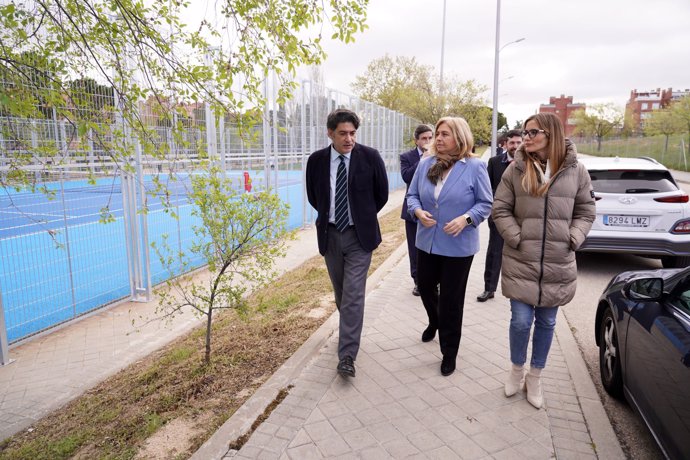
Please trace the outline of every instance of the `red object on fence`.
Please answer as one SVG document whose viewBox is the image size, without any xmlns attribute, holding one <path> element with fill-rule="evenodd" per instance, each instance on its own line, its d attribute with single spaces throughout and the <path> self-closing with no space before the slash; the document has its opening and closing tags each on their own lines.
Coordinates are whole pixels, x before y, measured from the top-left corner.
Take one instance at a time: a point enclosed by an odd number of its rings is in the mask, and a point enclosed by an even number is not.
<svg viewBox="0 0 690 460">
<path fill-rule="evenodd" d="M 251 192 L 252 186 L 251 184 L 252 182 L 251 178 L 248 172 L 246 170 L 243 174 L 244 178 L 244 186 L 245 192 Z"/>
</svg>

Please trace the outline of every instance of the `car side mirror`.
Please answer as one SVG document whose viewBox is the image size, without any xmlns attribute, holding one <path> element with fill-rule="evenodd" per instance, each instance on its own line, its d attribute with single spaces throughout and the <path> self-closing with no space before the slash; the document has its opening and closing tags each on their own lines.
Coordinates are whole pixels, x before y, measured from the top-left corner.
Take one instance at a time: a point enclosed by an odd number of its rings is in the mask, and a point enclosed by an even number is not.
<svg viewBox="0 0 690 460">
<path fill-rule="evenodd" d="M 631 300 L 652 301 L 660 300 L 663 294 L 663 287 L 664 283 L 662 278 L 637 278 L 626 283 L 623 289 L 626 297 Z"/>
</svg>

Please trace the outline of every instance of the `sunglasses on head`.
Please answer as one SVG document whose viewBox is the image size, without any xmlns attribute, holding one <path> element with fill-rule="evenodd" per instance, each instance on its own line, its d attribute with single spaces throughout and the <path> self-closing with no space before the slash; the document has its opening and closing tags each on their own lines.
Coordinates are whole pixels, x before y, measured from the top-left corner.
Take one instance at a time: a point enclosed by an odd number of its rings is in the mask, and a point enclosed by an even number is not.
<svg viewBox="0 0 690 460">
<path fill-rule="evenodd" d="M 543 133 L 546 135 L 548 135 L 545 130 L 541 129 L 528 129 L 530 130 L 525 130 L 521 131 L 521 133 L 522 137 L 526 137 L 533 138 L 539 134 L 539 133 Z"/>
</svg>

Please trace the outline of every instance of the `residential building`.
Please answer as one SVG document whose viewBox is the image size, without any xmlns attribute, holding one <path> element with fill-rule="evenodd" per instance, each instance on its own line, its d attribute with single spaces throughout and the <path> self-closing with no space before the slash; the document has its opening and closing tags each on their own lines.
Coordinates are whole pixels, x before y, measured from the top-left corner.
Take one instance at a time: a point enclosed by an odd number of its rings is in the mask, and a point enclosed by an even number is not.
<svg viewBox="0 0 690 460">
<path fill-rule="evenodd" d="M 641 92 L 636 89 L 631 91 L 629 100 L 627 101 L 625 110 L 626 116 L 626 122 L 631 124 L 632 131 L 641 131 L 644 127 L 645 120 L 650 117 L 652 111 L 668 107 L 672 102 L 690 94 L 690 89 L 680 90 L 672 90 L 672 88 L 664 89 L 657 88 L 656 90 Z"/>
<path fill-rule="evenodd" d="M 560 97 L 550 97 L 549 104 L 541 104 L 539 108 L 539 113 L 554 113 L 559 117 L 564 127 L 566 137 L 571 137 L 575 129 L 575 121 L 572 115 L 577 111 L 586 109 L 586 105 L 582 103 L 573 103 L 573 97 L 561 94 Z"/>
</svg>

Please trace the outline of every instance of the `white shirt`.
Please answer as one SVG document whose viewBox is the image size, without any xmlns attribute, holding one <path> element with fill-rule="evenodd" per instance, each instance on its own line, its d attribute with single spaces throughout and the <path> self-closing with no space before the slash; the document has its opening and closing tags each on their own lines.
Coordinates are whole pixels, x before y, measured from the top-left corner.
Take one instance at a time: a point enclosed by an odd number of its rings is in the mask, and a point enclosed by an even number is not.
<svg viewBox="0 0 690 460">
<path fill-rule="evenodd" d="M 340 158 L 341 154 L 335 150 L 333 146 L 331 146 L 330 163 L 330 198 L 329 219 L 329 223 L 335 223 L 335 196 L 337 172 L 338 166 L 340 163 Z M 350 152 L 343 154 L 347 177 L 349 177 L 349 172 Z M 353 225 L 353 221 L 351 215 L 350 205 L 348 200 L 348 215 L 349 225 Z"/>
<path fill-rule="evenodd" d="M 454 166 L 454 163 L 447 171 L 447 173 L 445 177 L 445 179 L 441 176 L 437 182 L 434 191 L 434 196 L 435 200 L 438 200 L 438 198 L 445 183 L 447 179 L 451 173 Z M 465 163 L 467 159 L 463 158 L 459 160 L 460 162 Z"/>
</svg>

